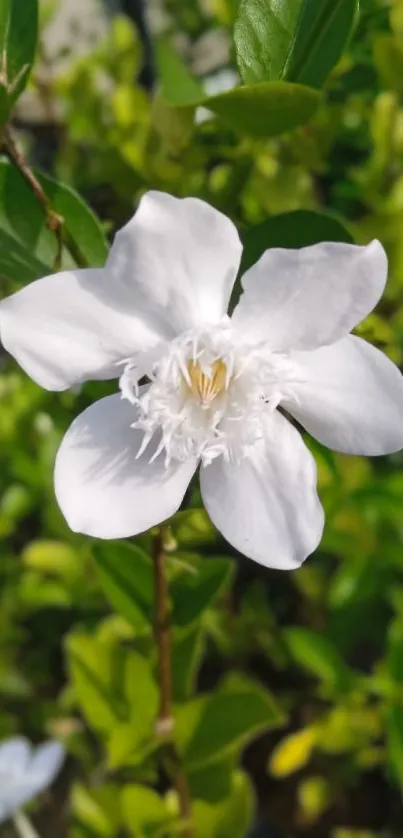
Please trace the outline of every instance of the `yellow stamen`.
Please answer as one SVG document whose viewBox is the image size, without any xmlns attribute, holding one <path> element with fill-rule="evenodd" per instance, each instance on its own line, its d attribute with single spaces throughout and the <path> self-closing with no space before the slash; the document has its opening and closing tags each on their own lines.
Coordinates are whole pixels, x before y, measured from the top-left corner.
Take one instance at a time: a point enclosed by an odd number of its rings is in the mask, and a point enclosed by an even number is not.
<svg viewBox="0 0 403 838">
<path fill-rule="evenodd" d="M 209 376 L 204 372 L 198 362 L 189 361 L 187 367 L 190 379 L 190 387 L 192 392 L 198 399 L 202 405 L 209 405 L 225 387 L 227 370 L 226 366 L 221 360 L 218 360 L 211 364 Z"/>
</svg>

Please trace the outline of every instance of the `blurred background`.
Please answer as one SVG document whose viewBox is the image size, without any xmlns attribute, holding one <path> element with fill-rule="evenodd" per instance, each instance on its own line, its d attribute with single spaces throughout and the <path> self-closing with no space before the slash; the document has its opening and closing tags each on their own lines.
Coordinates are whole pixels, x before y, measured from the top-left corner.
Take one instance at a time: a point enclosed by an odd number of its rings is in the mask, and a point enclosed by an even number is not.
<svg viewBox="0 0 403 838">
<path fill-rule="evenodd" d="M 159 96 L 162 68 L 157 45 L 166 38 L 210 93 L 237 83 L 231 36 L 238 1 L 230 0 L 41 0 L 41 35 L 37 61 L 28 87 L 14 111 L 13 124 L 31 163 L 80 192 L 101 220 L 108 239 L 129 218 L 143 192 L 154 187 L 180 196 L 199 195 L 230 216 L 242 231 L 280 212 L 323 209 L 342 222 L 359 244 L 379 237 L 390 257 L 390 278 L 385 297 L 359 331 L 401 365 L 403 358 L 403 3 L 399 0 L 362 0 L 360 20 L 346 52 L 328 80 L 322 104 L 310 124 L 274 141 L 243 137 L 206 112 L 169 111 Z M 214 531 L 202 509 L 196 487 L 172 527 L 177 554 L 230 558 L 232 571 L 216 599 L 203 611 L 202 647 L 195 670 L 198 690 L 212 690 L 226 672 L 243 671 L 270 690 L 282 710 L 282 721 L 248 745 L 241 756 L 258 802 L 247 835 L 259 838 L 403 838 L 403 454 L 377 460 L 342 457 L 309 442 L 318 461 L 320 493 L 328 519 L 321 547 L 297 573 L 267 571 L 235 554 Z M 4 353 L 0 357 L 0 739 L 21 731 L 35 741 L 46 735 L 61 737 L 70 753 L 60 780 L 32 815 L 43 838 L 110 838 L 144 834 L 121 819 L 116 790 L 134 768 L 126 758 L 104 768 L 102 712 L 92 679 L 95 672 L 133 641 L 133 628 L 108 605 L 93 560 L 93 542 L 69 532 L 56 506 L 52 486 L 52 465 L 59 441 L 73 417 L 95 399 L 111 391 L 110 385 L 91 384 L 76 392 L 48 394 L 31 382 Z M 8 220 L 0 214 L 0 283 L 2 296 L 35 277 L 22 260 L 14 278 L 2 267 L 10 257 Z M 44 241 L 32 245 L 40 263 Z M 11 838 L 13 828 L 3 825 L 0 835 Z"/>
</svg>

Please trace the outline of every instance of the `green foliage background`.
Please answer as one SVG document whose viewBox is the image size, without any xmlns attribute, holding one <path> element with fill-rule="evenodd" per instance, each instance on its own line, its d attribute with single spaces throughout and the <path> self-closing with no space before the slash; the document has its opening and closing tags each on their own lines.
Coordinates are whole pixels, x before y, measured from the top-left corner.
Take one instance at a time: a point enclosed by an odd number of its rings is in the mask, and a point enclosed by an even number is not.
<svg viewBox="0 0 403 838">
<path fill-rule="evenodd" d="M 53 209 L 66 218 L 62 253 L 30 188 L 5 158 L 0 163 L 0 271 L 2 296 L 61 264 L 102 265 L 111 233 L 128 218 L 142 193 L 152 186 L 180 196 L 198 195 L 232 217 L 245 237 L 245 267 L 270 245 L 299 246 L 318 240 L 382 240 L 390 259 L 390 278 L 385 298 L 359 331 L 401 365 L 403 358 L 403 16 L 401 0 L 363 0 L 358 20 L 351 3 L 326 4 L 333 28 L 328 30 L 312 14 L 286 66 L 281 59 L 283 29 L 266 16 L 262 50 L 256 43 L 253 2 L 232 0 L 166 0 L 167 30 L 154 44 L 160 83 L 153 96 L 134 82 L 143 63 L 139 35 L 126 17 L 115 17 L 107 37 L 88 55 L 40 81 L 44 55 L 40 50 L 28 86 L 44 100 L 58 142 L 52 177 L 40 177 Z M 170 523 L 168 562 L 174 635 L 173 668 L 177 744 L 190 781 L 196 837 L 244 838 L 260 817 L 262 838 L 403 838 L 403 454 L 372 461 L 336 455 L 310 442 L 315 452 L 327 522 L 322 546 L 297 573 L 267 571 L 232 553 L 208 521 L 195 483 L 184 507 Z M 152 622 L 154 600 L 149 534 L 129 543 L 100 544 L 69 532 L 57 508 L 52 489 L 52 464 L 60 439 L 74 416 L 112 387 L 93 383 L 78 391 L 52 395 L 40 390 L 3 353 L 0 364 L 0 737 L 22 732 L 36 740 L 47 734 L 63 738 L 70 754 L 63 778 L 33 816 L 44 837 L 106 838 L 179 835 L 178 802 L 168 780 L 169 767 L 161 763 L 155 725 L 158 701 Z M 193 46 L 214 29 L 227 35 L 231 67 L 238 57 L 246 92 L 214 95 L 209 103 L 213 116 L 195 124 L 195 106 L 204 102 L 203 80 L 190 73 Z M 0 4 L 0 37 L 8 38 L 14 76 L 1 86 L 0 109 L 4 121 L 27 79 L 22 69 L 32 61 L 32 40 L 19 27 L 14 45 L 13 28 L 1 29 L 9 3 Z M 51 4 L 41 2 L 42 26 L 52 14 Z M 29 155 L 32 131 L 20 134 Z M 284 3 L 291 17 L 302 3 Z M 354 30 L 343 53 L 346 37 L 355 18 Z M 312 42 L 303 33 L 319 33 Z"/>
</svg>

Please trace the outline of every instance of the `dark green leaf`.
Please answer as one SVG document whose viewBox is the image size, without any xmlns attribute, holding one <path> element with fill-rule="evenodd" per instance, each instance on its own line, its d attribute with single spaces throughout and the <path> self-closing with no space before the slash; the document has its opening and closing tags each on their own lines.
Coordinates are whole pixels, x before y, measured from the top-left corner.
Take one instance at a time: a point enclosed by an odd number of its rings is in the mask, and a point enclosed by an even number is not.
<svg viewBox="0 0 403 838">
<path fill-rule="evenodd" d="M 332 68 L 341 56 L 358 11 L 358 0 L 279 0 L 242 0 L 234 30 L 237 59 L 242 78 L 247 83 L 283 80 L 321 87 Z"/>
<path fill-rule="evenodd" d="M 330 688 L 338 692 L 346 691 L 353 685 L 353 674 L 340 656 L 337 649 L 329 639 L 323 635 L 306 629 L 298 628 L 289 628 L 284 630 L 284 638 L 294 661 L 313 675 Z"/>
<path fill-rule="evenodd" d="M 177 701 L 183 701 L 190 697 L 194 689 L 197 673 L 203 650 L 203 637 L 200 625 L 195 624 L 191 629 L 179 630 L 174 631 L 174 635 L 172 655 L 172 682 L 174 699 Z"/>
<path fill-rule="evenodd" d="M 171 594 L 173 605 L 173 623 L 177 626 L 183 626 L 188 625 L 201 617 L 206 608 L 214 601 L 224 586 L 229 581 L 233 565 L 229 559 L 209 559 L 205 558 L 194 570 L 182 573 L 172 581 Z"/>
<path fill-rule="evenodd" d="M 0 123 L 4 124 L 14 103 L 26 85 L 35 54 L 38 26 L 38 5 L 37 0 L 0 0 Z"/>
<path fill-rule="evenodd" d="M 108 542 L 95 545 L 93 553 L 102 584 L 109 600 L 119 613 L 123 616 L 138 630 L 142 630 L 150 626 L 152 621 L 154 604 L 154 585 L 153 572 L 150 558 L 138 546 L 125 542 Z"/>
<path fill-rule="evenodd" d="M 49 266 L 39 260 L 25 247 L 15 238 L 4 230 L 0 228 L 0 277 L 8 279 L 10 281 L 12 288 L 17 288 L 49 273 Z"/>
<path fill-rule="evenodd" d="M 231 788 L 231 784 L 234 767 L 234 757 L 231 755 L 222 760 L 197 768 L 190 772 L 188 777 L 192 799 L 200 799 L 211 804 L 218 803 L 229 796 Z"/>
<path fill-rule="evenodd" d="M 270 693 L 252 682 L 236 678 L 207 698 L 201 697 L 178 709 L 176 736 L 188 769 L 194 769 L 222 759 L 239 750 L 260 732 L 277 726 L 283 722 L 283 716 Z"/>
<path fill-rule="evenodd" d="M 52 272 L 58 249 L 58 244 L 55 234 L 47 228 L 44 210 L 26 181 L 10 162 L 0 159 L 0 234 L 5 246 L 1 248 L 0 265 L 0 272 L 14 284 L 20 285 Z M 64 217 L 66 230 L 80 252 L 84 260 L 94 267 L 104 264 L 107 253 L 107 245 L 101 226 L 93 213 L 80 196 L 67 186 L 56 181 L 40 173 L 36 174 L 51 202 L 54 210 Z M 64 252 L 64 266 L 74 266 L 73 259 Z M 25 212 L 20 212 L 23 205 Z"/>
</svg>

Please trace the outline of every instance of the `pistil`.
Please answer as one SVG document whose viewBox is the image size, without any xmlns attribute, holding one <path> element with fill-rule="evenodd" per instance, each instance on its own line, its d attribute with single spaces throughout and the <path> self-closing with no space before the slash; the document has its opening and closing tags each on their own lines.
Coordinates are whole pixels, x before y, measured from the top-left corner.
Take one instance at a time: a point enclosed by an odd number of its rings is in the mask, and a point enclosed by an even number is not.
<svg viewBox="0 0 403 838">
<path fill-rule="evenodd" d="M 202 368 L 201 364 L 196 361 L 190 361 L 187 366 L 190 383 L 190 389 L 203 407 L 209 407 L 214 400 L 226 387 L 227 372 L 227 368 L 222 360 L 217 360 L 211 364 L 207 370 Z"/>
</svg>

